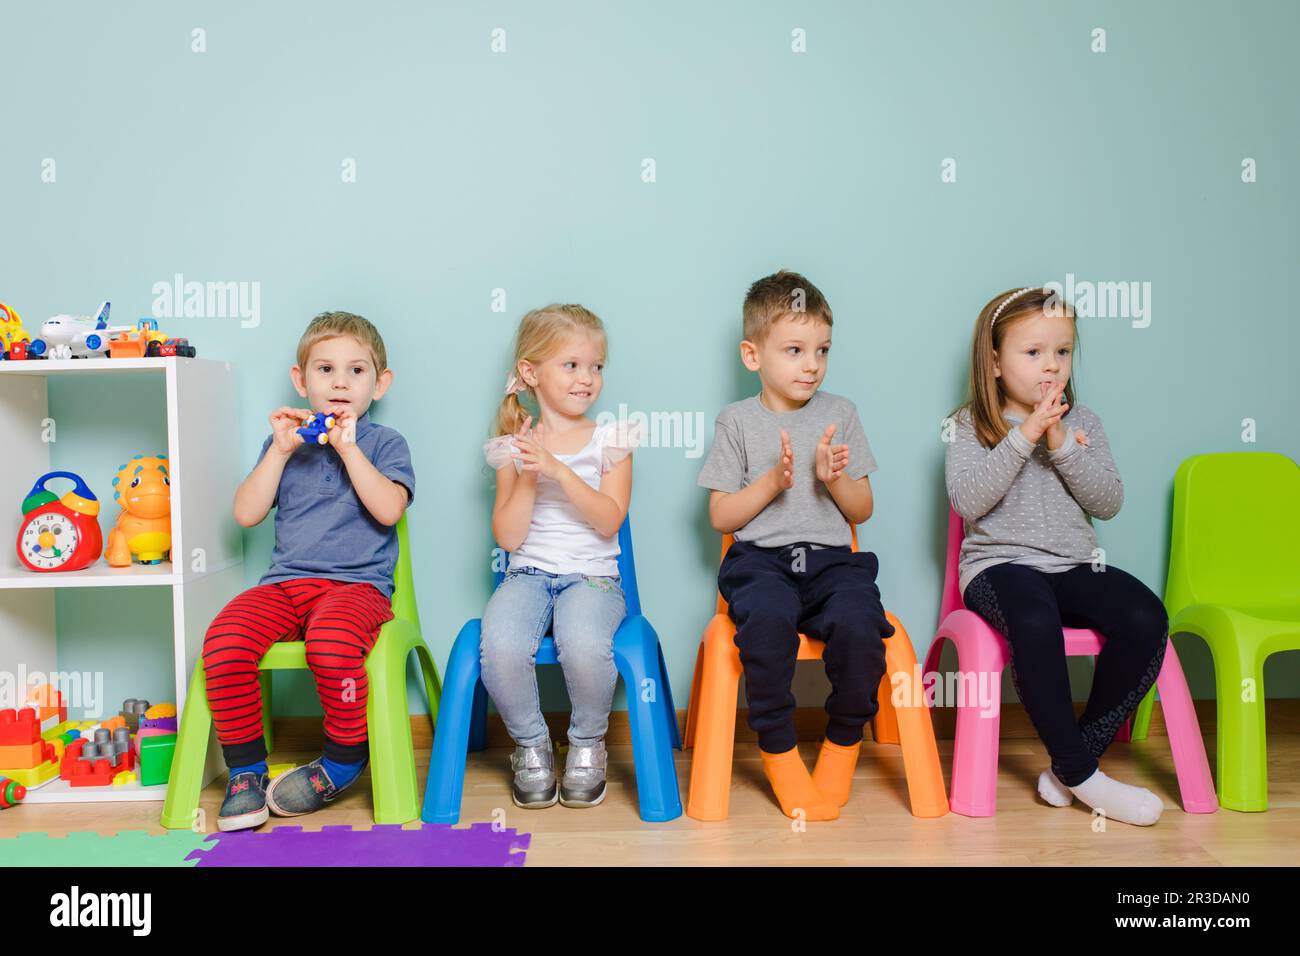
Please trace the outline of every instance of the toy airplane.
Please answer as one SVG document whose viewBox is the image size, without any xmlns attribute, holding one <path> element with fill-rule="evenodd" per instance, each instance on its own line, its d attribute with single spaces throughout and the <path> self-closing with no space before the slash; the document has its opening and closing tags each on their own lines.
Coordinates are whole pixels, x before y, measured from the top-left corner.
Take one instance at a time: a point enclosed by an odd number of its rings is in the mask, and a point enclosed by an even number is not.
<svg viewBox="0 0 1300 956">
<path fill-rule="evenodd" d="M 109 324 L 111 301 L 104 300 L 99 307 L 94 318 L 86 316 L 61 314 L 49 318 L 42 324 L 38 338 L 33 341 L 29 350 L 33 355 L 55 359 L 106 357 L 112 335 L 121 331 L 129 331 L 133 326 L 113 326 Z"/>
</svg>

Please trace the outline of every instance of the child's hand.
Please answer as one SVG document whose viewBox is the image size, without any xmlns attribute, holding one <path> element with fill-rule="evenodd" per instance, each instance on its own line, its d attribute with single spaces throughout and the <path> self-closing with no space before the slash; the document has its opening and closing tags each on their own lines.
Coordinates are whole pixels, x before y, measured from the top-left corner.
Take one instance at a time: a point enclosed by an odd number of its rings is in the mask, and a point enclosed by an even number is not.
<svg viewBox="0 0 1300 956">
<path fill-rule="evenodd" d="M 831 439 L 836 429 L 836 425 L 830 424 L 819 441 L 816 451 L 816 474 L 818 479 L 829 485 L 839 478 L 849 463 L 849 449 L 847 444 L 831 445 Z"/>
<path fill-rule="evenodd" d="M 515 449 L 511 454 L 520 461 L 525 472 L 533 472 L 556 481 L 566 466 L 552 455 L 543 445 L 544 435 L 542 422 L 538 423 L 536 427 L 528 431 L 527 426 L 531 419 L 531 415 L 514 439 Z"/>
<path fill-rule="evenodd" d="M 778 493 L 783 490 L 793 487 L 793 450 L 788 437 L 788 433 L 784 429 L 780 431 L 781 443 L 781 457 L 777 464 L 772 467 L 767 474 L 768 480 L 772 482 Z"/>
<path fill-rule="evenodd" d="M 1054 450 L 1060 446 L 1064 439 L 1064 430 L 1059 421 L 1070 406 L 1062 400 L 1066 383 L 1058 383 L 1053 386 L 1045 383 L 1042 387 L 1042 397 L 1029 417 L 1019 426 L 1023 434 L 1034 444 L 1041 440 L 1044 434 L 1048 434 L 1048 449 Z"/>
<path fill-rule="evenodd" d="M 343 445 L 355 445 L 357 420 L 355 414 L 350 408 L 338 407 L 327 412 L 334 416 L 334 426 L 327 433 L 330 444 L 340 451 Z"/>
<path fill-rule="evenodd" d="M 286 455 L 291 454 L 296 448 L 304 443 L 304 439 L 295 431 L 313 413 L 306 409 L 299 409 L 283 406 L 268 416 L 273 433 L 273 448 Z"/>
</svg>

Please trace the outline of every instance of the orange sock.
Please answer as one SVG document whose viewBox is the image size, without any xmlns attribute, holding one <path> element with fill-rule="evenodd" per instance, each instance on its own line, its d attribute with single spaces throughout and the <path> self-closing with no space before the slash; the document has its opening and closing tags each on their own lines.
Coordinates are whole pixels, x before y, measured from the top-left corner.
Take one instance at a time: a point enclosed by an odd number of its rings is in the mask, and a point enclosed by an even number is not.
<svg viewBox="0 0 1300 956">
<path fill-rule="evenodd" d="M 824 739 L 812 777 L 812 782 L 824 798 L 838 807 L 844 806 L 848 800 L 860 749 L 860 742 L 849 747 L 838 745 L 828 739 Z"/>
<path fill-rule="evenodd" d="M 781 754 L 771 754 L 760 750 L 765 773 L 773 788 L 784 814 L 794 819 L 798 810 L 802 811 L 804 820 L 835 820 L 839 814 L 838 808 L 828 801 L 816 788 L 810 775 L 799 754 L 797 747 Z"/>
</svg>

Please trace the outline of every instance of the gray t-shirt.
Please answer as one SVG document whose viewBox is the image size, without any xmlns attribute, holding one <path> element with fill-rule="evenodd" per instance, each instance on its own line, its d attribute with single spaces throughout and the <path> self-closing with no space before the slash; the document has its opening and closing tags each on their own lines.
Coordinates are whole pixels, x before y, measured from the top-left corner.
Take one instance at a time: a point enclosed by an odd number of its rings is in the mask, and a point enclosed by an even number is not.
<svg viewBox="0 0 1300 956">
<path fill-rule="evenodd" d="M 1047 572 L 1060 572 L 1093 560 L 1097 542 L 1090 518 L 1111 519 L 1121 508 L 1124 490 L 1099 417 L 1087 407 L 1076 404 L 1060 419 L 1066 430 L 1065 442 L 1055 451 L 1049 452 L 1044 441 L 1033 445 L 1017 427 L 1024 418 L 1006 412 L 1003 416 L 1012 426 L 1006 437 L 991 449 L 980 444 L 967 410 L 957 413 L 955 435 L 946 452 L 946 484 L 952 506 L 964 519 L 965 535 L 959 561 L 959 586 L 963 594 L 969 582 L 987 567 L 1008 562 L 1022 564 Z M 1089 444 L 1080 446 L 1074 432 L 1082 429 Z"/>
<path fill-rule="evenodd" d="M 735 533 L 735 539 L 764 547 L 781 547 L 801 541 L 827 546 L 850 546 L 852 531 L 825 484 L 816 477 L 815 450 L 828 425 L 837 425 L 830 444 L 848 444 L 850 461 L 841 478 L 860 479 L 878 469 L 852 400 L 819 390 L 799 410 L 774 413 L 755 396 L 726 406 L 716 419 L 713 443 L 697 481 L 700 486 L 730 494 L 748 486 L 777 464 L 781 450 L 780 430 L 786 429 L 794 455 L 793 486 L 780 492 L 763 510 Z"/>
</svg>

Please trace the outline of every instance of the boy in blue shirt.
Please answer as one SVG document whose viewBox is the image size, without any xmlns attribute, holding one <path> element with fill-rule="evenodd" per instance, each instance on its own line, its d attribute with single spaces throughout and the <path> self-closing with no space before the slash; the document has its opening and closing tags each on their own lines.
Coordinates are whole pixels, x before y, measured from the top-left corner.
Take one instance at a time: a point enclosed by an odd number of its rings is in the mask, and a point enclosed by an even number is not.
<svg viewBox="0 0 1300 956">
<path fill-rule="evenodd" d="M 311 410 L 282 407 L 270 415 L 272 433 L 264 442 L 257 465 L 237 490 L 233 513 L 243 527 L 254 527 L 275 507 L 275 544 L 270 568 L 257 585 L 234 598 L 212 621 L 202 651 L 210 709 L 229 772 L 228 790 L 217 820 L 221 832 L 254 827 L 268 819 L 268 809 L 286 817 L 317 810 L 356 780 L 368 759 L 366 658 L 383 624 L 393 618 L 390 603 L 398 546 L 395 526 L 413 499 L 415 481 L 407 442 L 396 430 L 369 421 L 368 407 L 387 392 L 393 377 L 380 333 L 368 320 L 344 311 L 317 315 L 301 337 L 290 379 Z M 324 754 L 310 763 L 269 781 L 257 663 L 274 642 L 302 639 L 324 710 Z M 313 413 L 334 415 L 327 444 L 308 443 L 296 432 Z"/>
</svg>

